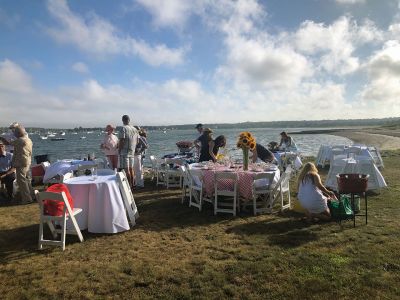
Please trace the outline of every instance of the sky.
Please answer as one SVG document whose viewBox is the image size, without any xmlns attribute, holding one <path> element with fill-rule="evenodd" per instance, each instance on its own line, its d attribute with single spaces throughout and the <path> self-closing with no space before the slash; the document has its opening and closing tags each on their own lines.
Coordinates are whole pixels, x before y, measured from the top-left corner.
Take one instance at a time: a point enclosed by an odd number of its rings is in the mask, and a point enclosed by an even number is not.
<svg viewBox="0 0 400 300">
<path fill-rule="evenodd" d="M 400 112 L 400 0 L 180 0 L 50 0 L 46 1 L 0 0 L 0 126 L 7 126 L 16 120 L 26 126 L 64 128 L 104 126 L 108 124 L 120 125 L 123 114 L 130 115 L 133 123 L 143 126 L 206 123 L 231 123 L 253 121 L 312 120 L 399 117 Z"/>
</svg>

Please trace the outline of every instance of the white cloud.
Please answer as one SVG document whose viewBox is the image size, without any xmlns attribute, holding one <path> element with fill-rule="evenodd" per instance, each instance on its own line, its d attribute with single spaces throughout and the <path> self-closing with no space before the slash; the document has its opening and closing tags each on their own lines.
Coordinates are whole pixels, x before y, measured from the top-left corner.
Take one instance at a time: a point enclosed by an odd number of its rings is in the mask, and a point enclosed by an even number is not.
<svg viewBox="0 0 400 300">
<path fill-rule="evenodd" d="M 219 71 L 220 75 L 242 83 L 246 82 L 267 87 L 282 87 L 286 88 L 297 84 L 304 78 L 312 75 L 312 67 L 309 63 L 306 58 L 287 47 L 274 45 L 274 43 L 268 40 L 263 40 L 247 39 L 239 37 L 232 37 L 227 40 L 228 45 L 228 53 L 226 65 L 222 66 Z"/>
<path fill-rule="evenodd" d="M 46 29 L 48 34 L 59 43 L 71 44 L 86 52 L 100 56 L 113 55 L 137 56 L 149 65 L 156 66 L 165 65 L 174 66 L 183 63 L 186 48 L 176 48 L 178 49 L 168 48 L 165 44 L 150 45 L 142 40 L 138 40 L 121 32 L 109 22 L 93 13 L 86 18 L 73 13 L 69 8 L 65 0 L 48 0 L 47 7 L 50 13 L 59 24 L 59 27 L 50 27 Z"/>
<path fill-rule="evenodd" d="M 370 109 L 376 109 L 379 111 L 384 111 L 389 115 L 400 114 L 400 42 L 393 40 L 385 43 L 382 49 L 378 51 L 371 57 L 366 66 L 369 76 L 369 82 L 360 93 L 362 104 Z"/>
<path fill-rule="evenodd" d="M 349 17 L 343 16 L 338 19 L 330 25 L 326 25 L 322 23 L 315 23 L 312 21 L 306 21 L 301 24 L 299 29 L 295 33 L 293 38 L 296 48 L 300 51 L 308 55 L 313 55 L 314 60 L 319 54 L 320 58 L 316 60 L 319 67 L 330 73 L 341 75 L 352 73 L 358 69 L 360 65 L 359 58 L 353 55 L 358 46 L 373 42 L 380 41 L 383 37 L 383 33 L 377 29 L 373 22 L 366 20 L 363 24 L 359 25 Z"/>
<path fill-rule="evenodd" d="M 398 39 L 400 28 L 396 22 L 390 25 L 387 32 L 383 32 L 370 20 L 357 22 L 350 16 L 343 16 L 329 24 L 305 21 L 296 30 L 272 33 L 264 21 L 268 15 L 259 2 L 250 0 L 195 1 L 195 9 L 180 1 L 152 1 L 136 0 L 151 13 L 153 25 L 161 27 L 182 27 L 189 22 L 189 16 L 198 15 L 214 34 L 219 36 L 223 45 L 215 55 L 220 60 L 215 67 L 214 77 L 205 79 L 206 85 L 189 77 L 169 78 L 162 82 L 152 82 L 136 79 L 131 85 L 103 84 L 92 71 L 91 78 L 75 86 L 61 86 L 48 93 L 33 86 L 30 75 L 14 62 L 7 60 L 0 62 L 0 101 L 0 114 L 5 117 L 5 123 L 13 121 L 15 114 L 9 107 L 20 106 L 30 108 L 21 114 L 21 120 L 32 125 L 71 126 L 71 120 L 82 126 L 100 126 L 112 122 L 119 124 L 121 114 L 132 114 L 135 123 L 151 125 L 204 122 L 208 123 L 277 120 L 357 118 L 396 116 L 400 113 L 399 103 L 400 91 L 400 48 Z M 100 56 L 113 55 L 137 56 L 153 65 L 182 63 L 187 48 L 172 49 L 162 44 L 153 46 L 144 41 L 123 34 L 109 22 L 96 15 L 82 16 L 71 12 L 65 1 L 50 1 L 48 7 L 60 26 L 48 30 L 58 42 L 73 44 L 86 52 Z M 355 97 L 349 93 L 353 77 L 368 73 L 368 80 Z M 389 37 L 393 38 L 370 57 L 365 57 L 371 45 L 375 47 Z M 87 66 L 78 62 L 72 67 L 77 71 L 86 72 Z M 179 3 L 184 5 L 177 10 L 173 9 Z"/>
<path fill-rule="evenodd" d="M 32 87 L 31 78 L 20 66 L 9 60 L 5 59 L 5 60 L 0 62 L 0 89 L 3 93 L 8 92 L 17 92 L 22 94 L 26 94 L 32 92 Z"/>
<path fill-rule="evenodd" d="M 82 74 L 86 74 L 89 73 L 89 69 L 85 63 L 81 62 L 77 62 L 75 63 L 71 66 L 72 70 L 73 70 L 77 72 Z"/>
<path fill-rule="evenodd" d="M 198 1 L 176 0 L 170 0 L 166 1 L 162 0 L 136 0 L 136 2 L 145 8 L 152 16 L 154 25 L 158 27 L 183 27 L 187 21 L 190 17 L 192 13 L 198 10 L 196 9 Z"/>
<path fill-rule="evenodd" d="M 327 81 L 318 82 L 311 79 L 303 81 L 294 88 L 284 89 L 277 87 L 250 89 L 243 89 L 239 86 L 230 86 L 220 89 L 205 89 L 201 83 L 193 80 L 171 79 L 158 84 L 145 81 L 136 81 L 128 87 L 117 84 L 104 85 L 94 78 L 87 80 L 76 86 L 63 86 L 51 91 L 43 91 L 31 85 L 28 73 L 12 61 L 4 61 L 0 63 L 0 114 L 5 125 L 16 119 L 27 126 L 71 127 L 78 126 L 103 126 L 108 123 L 119 124 L 122 114 L 130 114 L 135 124 L 146 125 L 178 124 L 202 122 L 208 123 L 277 120 L 357 118 L 361 117 L 373 117 L 394 116 L 400 113 L 399 106 L 396 101 L 399 97 L 399 89 L 394 80 L 387 81 L 384 90 L 382 87 L 389 74 L 398 74 L 398 44 L 389 45 L 371 59 L 370 69 L 376 70 L 374 80 L 370 86 L 374 89 L 365 91 L 363 102 L 347 103 L 345 96 L 345 85 Z M 394 62 L 387 68 L 385 63 L 376 64 L 386 55 L 392 56 Z M 369 97 L 378 97 L 385 100 L 372 105 Z M 15 111 L 15 107 L 23 107 L 23 110 Z M 24 85 L 30 88 L 27 90 L 21 89 Z M 379 95 L 371 94 L 378 91 Z M 3 84 L 5 78 L 9 79 Z M 12 89 L 8 87 L 20 87 Z"/>
<path fill-rule="evenodd" d="M 337 3 L 342 4 L 362 4 L 366 3 L 366 0 L 335 0 Z"/>
</svg>

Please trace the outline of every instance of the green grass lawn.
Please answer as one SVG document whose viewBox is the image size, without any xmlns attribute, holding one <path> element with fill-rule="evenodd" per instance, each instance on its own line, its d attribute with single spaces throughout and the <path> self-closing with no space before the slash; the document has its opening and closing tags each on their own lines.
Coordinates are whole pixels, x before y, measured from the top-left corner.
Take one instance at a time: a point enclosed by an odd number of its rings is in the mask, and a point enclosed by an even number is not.
<svg viewBox="0 0 400 300">
<path fill-rule="evenodd" d="M 87 298 L 175 298 L 194 298 L 333 299 L 400 299 L 400 151 L 384 152 L 385 167 L 383 174 L 389 187 L 369 196 L 369 223 L 365 225 L 364 219 L 359 217 L 355 229 L 351 221 L 343 222 L 341 227 L 335 222 L 306 225 L 296 214 L 290 213 L 253 216 L 249 213 L 243 213 L 236 218 L 226 215 L 214 216 L 211 206 L 206 206 L 202 212 L 181 204 L 179 190 L 156 189 L 150 182 L 147 188 L 134 194 L 141 215 L 136 226 L 130 231 L 113 235 L 83 233 L 85 240 L 82 244 L 73 235 L 67 238 L 66 250 L 48 247 L 41 251 L 37 250 L 38 226 L 38 204 L 19 206 L 0 206 L 0 299 Z M 294 183 L 291 196 L 295 196 Z"/>
</svg>

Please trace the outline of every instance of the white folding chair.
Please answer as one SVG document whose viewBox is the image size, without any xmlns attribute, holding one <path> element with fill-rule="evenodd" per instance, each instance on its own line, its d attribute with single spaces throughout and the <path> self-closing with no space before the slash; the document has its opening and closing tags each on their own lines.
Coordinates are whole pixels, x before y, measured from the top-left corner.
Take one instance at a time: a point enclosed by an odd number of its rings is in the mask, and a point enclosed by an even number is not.
<svg viewBox="0 0 400 300">
<path fill-rule="evenodd" d="M 165 182 L 166 177 L 166 167 L 165 160 L 163 159 L 157 159 L 155 156 L 151 155 L 150 158 L 152 165 L 152 173 L 153 171 L 152 177 L 152 181 L 156 176 L 156 185 L 164 185 L 165 187 L 166 181 Z"/>
<path fill-rule="evenodd" d="M 288 166 L 284 173 L 281 176 L 279 180 L 273 187 L 270 191 L 270 192 L 267 203 L 267 207 L 269 212 L 273 212 L 273 207 L 275 202 L 278 197 L 280 198 L 280 210 L 282 211 L 286 209 L 290 208 L 291 203 L 290 192 L 290 187 L 289 183 L 291 175 L 292 170 L 291 166 Z M 285 192 L 287 195 L 287 202 L 285 205 L 284 196 Z"/>
<path fill-rule="evenodd" d="M 236 173 L 228 172 L 218 172 L 215 174 L 214 189 L 214 212 L 215 216 L 218 212 L 225 213 L 231 213 L 236 217 L 236 210 L 239 209 L 238 193 L 237 189 L 238 183 L 238 178 Z M 225 187 L 229 186 L 229 188 Z"/>
<path fill-rule="evenodd" d="M 152 179 L 152 182 L 157 175 L 157 160 L 155 156 L 153 155 L 151 155 L 149 156 L 152 168 L 151 167 L 152 176 L 151 181 Z"/>
<path fill-rule="evenodd" d="M 200 212 L 202 210 L 203 196 L 203 175 L 201 170 L 193 169 L 187 169 L 189 176 L 190 180 L 189 199 L 189 207 L 193 206 L 198 208 Z"/>
<path fill-rule="evenodd" d="M 188 191 L 190 196 L 190 177 L 187 169 L 186 166 L 180 166 L 179 168 L 182 175 L 182 192 L 181 203 L 183 204 L 187 195 Z"/>
<path fill-rule="evenodd" d="M 135 201 L 130 187 L 125 173 L 126 172 L 122 171 L 117 173 L 117 180 L 122 196 L 124 204 L 127 214 L 132 226 L 136 225 L 135 221 L 139 216 L 138 210 Z"/>
<path fill-rule="evenodd" d="M 167 189 L 171 187 L 181 187 L 182 183 L 182 174 L 180 170 L 175 167 L 183 166 L 185 162 L 183 160 L 179 159 L 166 158 L 165 160 L 166 168 L 166 185 Z"/>
<path fill-rule="evenodd" d="M 60 193 L 46 192 L 40 192 L 36 189 L 35 191 L 36 198 L 40 208 L 40 214 L 39 237 L 39 249 L 42 249 L 43 245 L 48 245 L 61 246 L 64 251 L 65 249 L 65 242 L 66 234 L 73 234 L 78 235 L 80 242 L 83 242 L 84 240 L 79 227 L 76 221 L 75 216 L 83 210 L 81 208 L 77 208 L 71 209 L 67 198 L 64 192 Z M 52 216 L 44 214 L 44 205 L 43 201 L 47 199 L 63 202 L 64 206 L 63 213 L 61 216 Z M 43 223 L 47 223 L 53 236 L 54 240 L 45 240 L 43 237 Z M 72 223 L 73 229 L 67 230 L 66 226 L 66 222 L 69 218 Z M 60 229 L 56 229 L 55 223 L 53 222 L 57 222 L 61 227 Z M 61 240 L 56 240 L 58 232 L 61 234 Z"/>
<path fill-rule="evenodd" d="M 272 172 L 267 173 L 261 173 L 255 174 L 252 186 L 252 196 L 253 212 L 255 216 L 257 213 L 261 213 L 268 212 L 269 210 L 267 203 L 268 198 L 270 193 L 274 178 L 275 174 Z"/>
</svg>

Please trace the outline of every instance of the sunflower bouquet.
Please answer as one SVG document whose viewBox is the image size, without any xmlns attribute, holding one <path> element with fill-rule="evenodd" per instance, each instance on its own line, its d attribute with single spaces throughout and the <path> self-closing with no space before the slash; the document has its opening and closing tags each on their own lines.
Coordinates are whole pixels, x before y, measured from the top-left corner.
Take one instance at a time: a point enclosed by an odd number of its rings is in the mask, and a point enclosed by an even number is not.
<svg viewBox="0 0 400 300">
<path fill-rule="evenodd" d="M 249 150 L 254 150 L 256 147 L 256 141 L 252 134 L 249 132 L 241 132 L 239 135 L 237 143 L 237 147 L 242 149 L 243 153 L 243 168 L 244 170 L 248 170 L 249 158 Z"/>
</svg>

